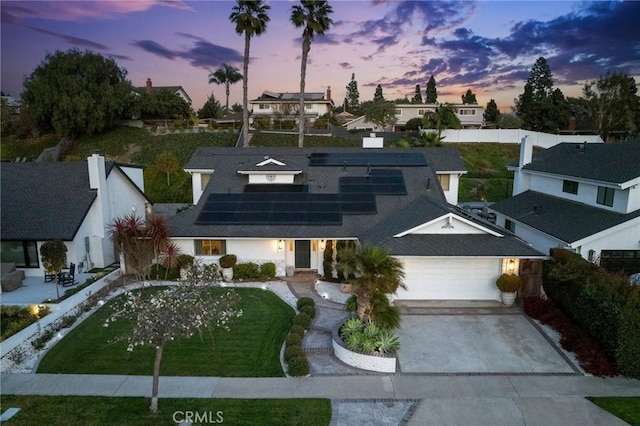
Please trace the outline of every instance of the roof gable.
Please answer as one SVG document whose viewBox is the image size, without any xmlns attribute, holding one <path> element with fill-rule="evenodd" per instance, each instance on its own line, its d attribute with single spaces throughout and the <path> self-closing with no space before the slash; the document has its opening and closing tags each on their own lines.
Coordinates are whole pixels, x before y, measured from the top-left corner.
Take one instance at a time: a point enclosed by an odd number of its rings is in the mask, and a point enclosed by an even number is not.
<svg viewBox="0 0 640 426">
<path fill-rule="evenodd" d="M 488 228 L 459 216 L 453 213 L 449 213 L 440 217 L 434 219 L 423 224 L 395 235 L 396 238 L 411 234 L 485 234 L 489 234 L 494 236 L 501 237 L 502 235 Z"/>
</svg>

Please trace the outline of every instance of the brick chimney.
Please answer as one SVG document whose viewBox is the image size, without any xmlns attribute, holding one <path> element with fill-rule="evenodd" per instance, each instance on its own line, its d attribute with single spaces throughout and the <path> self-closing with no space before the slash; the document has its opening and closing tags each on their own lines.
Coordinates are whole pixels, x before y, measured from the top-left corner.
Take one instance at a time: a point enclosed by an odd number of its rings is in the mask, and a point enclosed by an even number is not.
<svg viewBox="0 0 640 426">
<path fill-rule="evenodd" d="M 327 86 L 326 95 L 326 100 L 331 100 L 331 86 Z"/>
<path fill-rule="evenodd" d="M 577 126 L 576 125 L 576 118 L 575 116 L 571 116 L 569 119 L 569 126 L 568 130 L 573 131 L 575 131 Z"/>
<path fill-rule="evenodd" d="M 151 94 L 152 90 L 152 82 L 150 78 L 147 78 L 146 85 L 146 92 L 147 94 Z"/>
</svg>

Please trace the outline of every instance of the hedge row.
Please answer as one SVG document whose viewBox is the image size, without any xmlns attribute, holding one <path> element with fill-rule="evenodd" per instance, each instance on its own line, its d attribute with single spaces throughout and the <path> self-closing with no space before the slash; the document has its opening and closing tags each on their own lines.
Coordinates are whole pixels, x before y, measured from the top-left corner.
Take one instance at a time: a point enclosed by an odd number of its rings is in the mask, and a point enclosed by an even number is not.
<svg viewBox="0 0 640 426">
<path fill-rule="evenodd" d="M 276 265 L 272 262 L 267 262 L 260 265 L 252 262 L 238 263 L 233 267 L 234 273 L 234 279 L 242 280 L 249 279 L 255 279 L 265 281 L 273 279 L 276 274 Z"/>
<path fill-rule="evenodd" d="M 304 297 L 297 300 L 297 307 L 300 312 L 294 319 L 293 324 L 285 341 L 284 359 L 287 364 L 288 373 L 292 376 L 304 376 L 308 375 L 310 371 L 308 361 L 305 356 L 302 346 L 302 341 L 305 331 L 308 330 L 315 315 L 315 303 L 312 298 Z"/>
<path fill-rule="evenodd" d="M 608 273 L 602 269 L 585 260 L 579 255 L 563 249 L 552 249 L 550 258 L 545 262 L 543 285 L 546 295 L 568 316 L 596 341 L 608 358 L 615 362 L 620 372 L 629 377 L 640 378 L 640 287 L 630 285 L 626 277 L 622 275 Z"/>
</svg>

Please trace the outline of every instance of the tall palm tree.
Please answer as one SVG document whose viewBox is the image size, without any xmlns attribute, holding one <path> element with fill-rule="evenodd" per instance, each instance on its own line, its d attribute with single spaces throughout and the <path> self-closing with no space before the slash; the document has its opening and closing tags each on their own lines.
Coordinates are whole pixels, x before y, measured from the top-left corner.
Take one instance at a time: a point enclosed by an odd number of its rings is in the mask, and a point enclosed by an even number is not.
<svg viewBox="0 0 640 426">
<path fill-rule="evenodd" d="M 304 132 L 304 117 L 305 113 L 304 102 L 304 96 L 306 72 L 307 58 L 311 47 L 311 43 L 315 34 L 322 35 L 328 30 L 333 22 L 329 16 L 333 11 L 332 7 L 325 0 L 301 0 L 299 5 L 294 5 L 291 10 L 291 21 L 296 28 L 304 27 L 303 34 L 300 88 L 299 113 L 299 139 L 298 146 L 303 148 Z"/>
<path fill-rule="evenodd" d="M 241 75 L 238 69 L 232 66 L 226 64 L 222 64 L 222 66 L 214 72 L 209 74 L 209 84 L 214 83 L 220 85 L 224 85 L 226 92 L 226 102 L 225 111 L 228 112 L 229 108 L 229 103 L 230 85 L 234 84 L 243 79 L 242 73 Z"/>
<path fill-rule="evenodd" d="M 250 46 L 250 41 L 253 36 L 258 36 L 266 31 L 267 24 L 270 19 L 267 13 L 270 8 L 263 0 L 235 0 L 238 2 L 232 7 L 232 12 L 229 17 L 230 21 L 235 24 L 236 33 L 240 35 L 244 34 L 245 38 L 243 69 L 243 139 L 246 143 L 248 140 L 249 129 L 248 108 L 248 69 Z"/>
<path fill-rule="evenodd" d="M 341 254 L 342 263 L 338 266 L 342 271 L 348 281 L 356 286 L 355 292 L 358 317 L 364 322 L 375 321 L 376 305 L 380 308 L 380 301 L 387 294 L 395 293 L 398 288 L 406 289 L 403 280 L 405 276 L 402 263 L 389 255 L 388 251 L 380 247 L 365 244 L 354 248 L 345 249 Z"/>
</svg>

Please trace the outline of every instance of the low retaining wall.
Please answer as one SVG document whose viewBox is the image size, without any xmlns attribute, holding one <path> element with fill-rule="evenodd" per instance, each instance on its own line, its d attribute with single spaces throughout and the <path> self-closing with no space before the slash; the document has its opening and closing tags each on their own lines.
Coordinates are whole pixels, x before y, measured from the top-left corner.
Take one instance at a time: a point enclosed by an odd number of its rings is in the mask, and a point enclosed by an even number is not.
<svg viewBox="0 0 640 426">
<path fill-rule="evenodd" d="M 98 280 L 82 290 L 57 304 L 41 304 L 48 307 L 51 312 L 41 319 L 1 342 L 0 347 L 0 357 L 3 357 L 14 349 L 30 339 L 50 325 L 67 314 L 100 290 L 119 277 L 122 273 L 121 268 L 116 270 Z"/>
<path fill-rule="evenodd" d="M 395 356 L 382 354 L 378 355 L 369 355 L 351 351 L 347 349 L 342 340 L 338 334 L 338 329 L 334 329 L 332 333 L 332 343 L 334 351 L 334 354 L 338 359 L 346 364 L 356 368 L 383 373 L 396 373 L 396 368 L 397 360 Z"/>
</svg>

